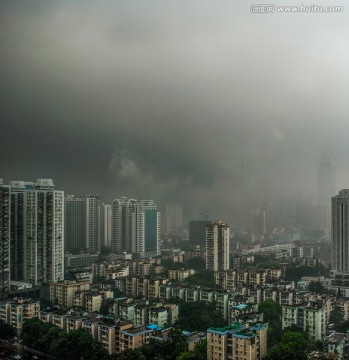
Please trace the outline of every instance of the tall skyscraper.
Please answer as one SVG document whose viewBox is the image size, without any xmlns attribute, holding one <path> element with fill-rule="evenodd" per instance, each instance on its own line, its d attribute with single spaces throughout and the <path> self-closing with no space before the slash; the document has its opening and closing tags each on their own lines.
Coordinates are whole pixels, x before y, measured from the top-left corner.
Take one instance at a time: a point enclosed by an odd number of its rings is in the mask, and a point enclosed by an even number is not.
<svg viewBox="0 0 349 360">
<path fill-rule="evenodd" d="M 58 281 L 64 279 L 64 192 L 55 190 L 52 179 L 38 179 L 36 183 L 32 183 L 20 181 L 12 181 L 9 186 L 1 186 L 1 197 L 0 206 L 2 210 L 0 220 L 3 225 L 0 233 L 3 253 L 1 260 L 3 267 L 3 283 L 6 282 L 8 268 L 13 280 L 20 280 L 29 282 L 36 286 L 53 281 Z M 9 231 L 9 243 L 6 242 L 6 235 Z M 5 227 L 5 218 L 8 223 Z"/>
<path fill-rule="evenodd" d="M 65 249 L 72 253 L 77 254 L 81 251 L 86 249 L 86 224 L 85 201 L 85 197 L 77 197 L 73 195 L 68 195 L 65 199 Z"/>
<path fill-rule="evenodd" d="M 223 221 L 215 221 L 206 226 L 206 269 L 209 270 L 219 271 L 220 270 L 228 270 L 230 266 L 230 248 L 229 244 L 230 238 L 229 225 L 224 223 Z"/>
<path fill-rule="evenodd" d="M 99 195 L 85 195 L 85 208 L 86 230 L 86 249 L 91 253 L 95 253 L 101 251 L 101 200 Z"/>
<path fill-rule="evenodd" d="M 112 204 L 112 252 L 120 252 L 125 251 L 135 253 L 157 254 L 159 249 L 161 226 L 160 224 L 161 218 L 156 205 L 153 200 L 143 200 L 139 201 L 134 199 L 128 199 L 122 196 L 122 198 L 114 200 Z"/>
<path fill-rule="evenodd" d="M 64 276 L 64 192 L 55 190 L 52 179 L 38 179 L 34 189 L 29 189 L 25 192 L 26 198 L 25 216 L 24 259 L 24 280 L 36 285 L 41 285 L 53 281 L 58 281 L 63 280 Z"/>
<path fill-rule="evenodd" d="M 163 233 L 167 235 L 178 232 L 178 231 L 182 230 L 182 208 L 180 205 L 174 204 L 169 204 L 171 205 L 166 205 L 165 212 L 163 216 Z"/>
<path fill-rule="evenodd" d="M 0 295 L 2 295 L 9 290 L 10 284 L 10 187 L 2 184 L 2 180 L 0 178 Z"/>
<path fill-rule="evenodd" d="M 102 203 L 101 208 L 101 246 L 105 248 L 111 250 L 112 226 L 111 222 L 112 218 L 112 210 L 111 205 Z"/>
<path fill-rule="evenodd" d="M 143 215 L 143 219 L 137 223 L 137 226 L 139 235 L 137 240 L 138 244 L 137 252 L 142 253 L 149 254 L 158 254 L 160 241 L 161 231 L 161 216 L 157 209 L 157 205 L 155 204 L 153 200 L 141 200 L 138 208 Z"/>
<path fill-rule="evenodd" d="M 332 164 L 329 158 L 322 158 L 321 162 L 317 170 L 317 193 L 319 202 L 329 202 L 332 196 L 334 196 L 336 192 L 335 187 L 335 168 Z"/>
<path fill-rule="evenodd" d="M 331 215 L 332 219 L 332 239 L 333 245 L 332 264 L 332 268 L 340 272 L 343 271 L 349 271 L 349 189 L 342 189 L 337 196 L 332 197 Z"/>
<path fill-rule="evenodd" d="M 132 242 L 133 236 L 132 231 L 134 227 L 134 212 L 137 200 L 133 199 L 129 199 L 125 197 L 120 197 L 122 198 L 113 200 L 112 205 L 112 245 L 111 243 L 112 252 L 118 253 L 124 251 L 128 252 L 132 252 Z"/>
<path fill-rule="evenodd" d="M 10 181 L 11 195 L 11 246 L 10 250 L 11 256 L 11 280 L 24 280 L 24 266 L 25 262 L 24 245 L 25 237 L 26 203 L 26 191 L 29 189 L 34 190 L 34 183 L 26 183 L 22 181 Z"/>
</svg>

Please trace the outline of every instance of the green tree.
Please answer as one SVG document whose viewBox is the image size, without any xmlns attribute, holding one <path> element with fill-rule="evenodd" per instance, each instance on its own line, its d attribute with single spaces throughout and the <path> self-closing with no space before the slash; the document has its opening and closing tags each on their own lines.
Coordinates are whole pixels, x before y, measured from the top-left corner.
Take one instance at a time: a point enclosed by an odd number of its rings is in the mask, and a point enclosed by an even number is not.
<svg viewBox="0 0 349 360">
<path fill-rule="evenodd" d="M 114 300 L 112 299 L 104 299 L 99 310 L 99 313 L 102 315 L 109 315 L 109 311 L 110 307 L 113 303 Z"/>
<path fill-rule="evenodd" d="M 206 288 L 215 288 L 216 286 L 214 278 L 214 272 L 210 270 L 204 270 L 202 271 L 191 275 L 184 280 L 183 283 L 187 285 L 191 285 L 200 286 Z"/>
<path fill-rule="evenodd" d="M 331 311 L 329 318 L 329 322 L 332 323 L 337 324 L 343 322 L 343 318 L 344 318 L 343 314 L 340 310 L 336 309 L 335 309 Z"/>
<path fill-rule="evenodd" d="M 281 308 L 279 304 L 271 300 L 266 300 L 259 304 L 259 312 L 263 314 L 263 320 L 269 323 L 267 334 L 268 334 L 268 348 L 274 345 L 280 340 L 282 325 L 280 318 L 281 314 Z"/>
<path fill-rule="evenodd" d="M 62 342 L 66 336 L 66 334 L 63 330 L 56 326 L 48 323 L 45 323 L 36 318 L 32 318 L 24 322 L 22 331 L 21 336 L 23 341 L 23 345 L 28 346 L 36 350 L 49 354 L 54 354 L 60 346 Z"/>
<path fill-rule="evenodd" d="M 176 360 L 207 360 L 207 342 L 205 339 L 203 342 L 197 345 L 196 346 L 194 350 L 195 351 L 187 351 L 183 352 L 178 356 Z"/>
<path fill-rule="evenodd" d="M 262 302 L 259 305 L 258 311 L 263 314 L 263 320 L 267 322 L 274 320 L 278 320 L 280 319 L 281 311 L 281 307 L 279 304 L 272 300 L 266 300 Z"/>
<path fill-rule="evenodd" d="M 89 333 L 82 329 L 78 329 L 69 332 L 64 338 L 61 342 L 59 347 L 55 353 L 50 353 L 60 359 L 85 360 L 89 359 L 93 360 L 104 359 L 108 359 L 108 355 L 107 353 L 100 343 L 96 342 Z"/>
<path fill-rule="evenodd" d="M 92 360 L 108 360 L 108 353 L 103 349 L 101 344 L 93 340 L 90 334 L 82 329 L 70 331 L 68 334 L 58 327 L 49 323 L 45 323 L 36 318 L 24 321 L 22 332 L 23 345 L 30 347 L 34 349 L 53 356 L 58 359 L 83 360 L 91 359 Z"/>
<path fill-rule="evenodd" d="M 4 322 L 5 321 L 0 320 L 0 339 L 4 339 L 5 340 L 13 338 L 17 334 L 16 329 L 9 325 Z"/>
<path fill-rule="evenodd" d="M 334 326 L 335 331 L 343 333 L 346 333 L 349 329 L 349 320 L 345 320 L 347 321 L 343 321 L 339 323 L 335 323 L 335 328 Z"/>
<path fill-rule="evenodd" d="M 195 257 L 190 259 L 189 259 L 186 264 L 188 267 L 193 269 L 197 271 L 201 271 L 206 268 L 206 263 L 204 259 L 200 257 Z"/>
<path fill-rule="evenodd" d="M 331 271 L 320 264 L 314 267 L 304 266 L 292 267 L 288 267 L 285 272 L 285 280 L 292 281 L 297 281 L 301 280 L 301 277 L 306 276 L 323 276 L 328 277 Z"/>
<path fill-rule="evenodd" d="M 146 360 L 146 358 L 144 354 L 142 353 L 141 349 L 129 349 L 120 353 L 116 353 L 110 356 L 111 360 L 136 360 L 134 359 L 141 360 Z"/>
<path fill-rule="evenodd" d="M 311 281 L 308 287 L 308 289 L 309 291 L 320 294 L 324 294 L 325 293 L 325 289 L 323 285 L 319 282 L 315 282 Z"/>
<path fill-rule="evenodd" d="M 215 303 L 206 303 L 202 301 L 200 302 L 188 302 L 190 303 L 180 302 L 179 305 L 179 317 L 175 325 L 184 330 L 193 331 L 201 331 L 206 332 L 207 329 L 211 327 L 222 327 L 226 325 L 221 312 L 217 311 Z"/>
<path fill-rule="evenodd" d="M 279 359 L 288 360 L 306 360 L 307 358 L 306 350 L 309 342 L 305 339 L 303 334 L 299 332 L 287 332 L 282 335 L 280 343 L 270 351 L 264 359 L 265 360 L 281 360 Z"/>
</svg>

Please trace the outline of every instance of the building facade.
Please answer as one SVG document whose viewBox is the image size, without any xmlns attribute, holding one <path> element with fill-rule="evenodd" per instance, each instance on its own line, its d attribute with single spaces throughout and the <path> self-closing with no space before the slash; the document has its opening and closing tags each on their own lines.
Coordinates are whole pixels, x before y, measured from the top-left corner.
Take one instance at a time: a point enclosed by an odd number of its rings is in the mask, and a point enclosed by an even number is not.
<svg viewBox="0 0 349 360">
<path fill-rule="evenodd" d="M 166 205 L 165 212 L 163 218 L 163 233 L 166 235 L 179 232 L 182 228 L 183 224 L 182 215 L 182 209 L 181 205 L 175 204 L 168 204 L 170 205 Z"/>
<path fill-rule="evenodd" d="M 1 297 L 9 290 L 10 284 L 10 187 L 8 186 L 2 185 L 2 180 L 0 180 L 0 285 Z"/>
<path fill-rule="evenodd" d="M 33 190 L 26 191 L 26 208 L 24 246 L 24 280 L 35 285 L 47 284 L 51 281 L 58 281 L 63 280 L 64 276 L 64 192 L 55 190 L 52 179 L 38 179 Z"/>
<path fill-rule="evenodd" d="M 261 360 L 266 355 L 267 349 L 267 324 L 256 323 L 254 326 L 247 323 L 233 323 L 232 325 L 224 328 L 211 328 L 207 330 L 207 360 Z"/>
<path fill-rule="evenodd" d="M 228 270 L 230 266 L 229 257 L 230 253 L 229 240 L 229 225 L 224 223 L 223 221 L 215 221 L 206 226 L 206 269 L 209 270 L 219 271 L 220 270 Z"/>
<path fill-rule="evenodd" d="M 310 337 L 314 340 L 318 340 L 322 341 L 323 335 L 324 337 L 326 333 L 327 317 L 327 309 L 325 305 L 321 302 L 309 302 L 305 304 L 293 305 L 282 305 L 282 329 L 294 325 L 301 327 L 303 331 L 308 332 Z"/>
<path fill-rule="evenodd" d="M 85 203 L 85 199 L 82 197 L 77 197 L 73 195 L 68 195 L 65 199 L 65 249 L 72 253 L 78 253 L 86 248 L 86 226 Z"/>
<path fill-rule="evenodd" d="M 331 213 L 332 221 L 331 228 L 332 226 L 332 243 L 333 247 L 332 260 L 332 268 L 339 272 L 344 271 L 349 271 L 349 189 L 342 189 L 337 196 L 332 197 Z"/>
<path fill-rule="evenodd" d="M 112 227 L 111 250 L 117 253 L 122 252 L 139 253 L 145 255 L 158 254 L 161 234 L 161 216 L 157 209 L 157 206 L 153 200 L 143 200 L 139 201 L 134 199 L 128 199 L 123 197 L 119 199 L 115 199 L 112 203 Z"/>
</svg>

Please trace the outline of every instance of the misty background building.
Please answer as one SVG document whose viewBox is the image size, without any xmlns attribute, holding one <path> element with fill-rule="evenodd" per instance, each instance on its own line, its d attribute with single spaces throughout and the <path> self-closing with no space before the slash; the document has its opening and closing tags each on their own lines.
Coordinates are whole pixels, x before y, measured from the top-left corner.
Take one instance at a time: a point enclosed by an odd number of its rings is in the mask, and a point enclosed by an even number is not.
<svg viewBox="0 0 349 360">
<path fill-rule="evenodd" d="M 182 230 L 183 224 L 183 220 L 182 209 L 181 205 L 175 204 L 170 204 L 166 205 L 164 213 L 162 215 L 162 224 L 163 222 L 162 230 L 162 234 L 167 236 L 171 234 L 172 233 L 177 233 Z"/>
<path fill-rule="evenodd" d="M 319 166 L 317 170 L 317 195 L 319 203 L 324 202 L 331 202 L 331 197 L 335 195 L 336 191 L 335 186 L 335 168 L 331 162 L 330 158 L 323 157 Z"/>
<path fill-rule="evenodd" d="M 261 236 L 266 234 L 266 216 L 265 211 L 258 209 L 250 211 L 249 216 L 249 232 L 258 236 Z"/>
</svg>

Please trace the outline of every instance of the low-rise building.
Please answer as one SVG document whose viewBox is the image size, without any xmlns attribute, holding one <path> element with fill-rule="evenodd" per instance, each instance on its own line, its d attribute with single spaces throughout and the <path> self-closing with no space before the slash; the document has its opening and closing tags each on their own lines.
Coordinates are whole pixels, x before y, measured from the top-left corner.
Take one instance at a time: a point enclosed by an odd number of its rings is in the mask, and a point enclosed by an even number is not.
<svg viewBox="0 0 349 360">
<path fill-rule="evenodd" d="M 343 316 L 343 320 L 348 320 L 349 318 L 349 299 L 347 298 L 340 298 L 335 301 L 334 306 L 337 309 L 341 312 Z"/>
<path fill-rule="evenodd" d="M 332 334 L 323 338 L 323 350 L 328 353 L 333 354 L 333 358 L 337 360 L 342 360 L 348 356 L 349 335 L 348 333 L 344 334 L 344 333 L 333 332 Z"/>
<path fill-rule="evenodd" d="M 182 281 L 191 275 L 193 275 L 195 274 L 195 270 L 194 269 L 190 269 L 182 268 L 183 269 L 173 270 L 168 270 L 168 278 L 170 279 Z"/>
<path fill-rule="evenodd" d="M 116 349 L 116 324 L 112 321 L 109 323 L 98 324 L 97 330 L 98 336 L 98 340 L 102 345 L 108 352 L 108 354 L 112 354 L 115 353 Z"/>
<path fill-rule="evenodd" d="M 207 330 L 207 360 L 260 360 L 266 355 L 267 349 L 267 324 L 261 324 L 259 323 L 252 325 L 245 323 L 233 323 L 232 325 L 224 328 L 211 328 Z"/>
<path fill-rule="evenodd" d="M 40 302 L 32 301 L 29 299 L 18 298 L 20 299 L 16 299 L 5 301 L 0 301 L 0 320 L 13 327 L 16 328 L 17 332 L 20 333 L 22 329 L 25 320 L 30 319 L 34 317 L 38 317 L 40 312 Z"/>
<path fill-rule="evenodd" d="M 90 284 L 88 281 L 84 282 L 70 281 L 66 280 L 61 282 L 53 282 L 49 283 L 50 291 L 50 301 L 55 304 L 61 305 L 67 308 L 73 306 L 74 302 L 74 295 L 76 291 L 89 290 L 90 288 Z"/>
<path fill-rule="evenodd" d="M 313 301 L 298 305 L 282 305 L 282 329 L 294 325 L 296 325 L 303 329 L 304 331 L 309 333 L 310 337 L 315 340 L 321 340 L 326 333 L 327 317 L 327 311 L 326 307 L 322 302 L 318 301 L 317 302 Z"/>
<path fill-rule="evenodd" d="M 128 349 L 135 349 L 140 347 L 149 342 L 149 338 L 153 331 L 153 330 L 146 326 L 137 326 L 135 327 L 131 324 L 123 324 L 118 326 L 117 325 L 116 342 L 116 352 L 120 352 L 124 351 Z"/>
</svg>

